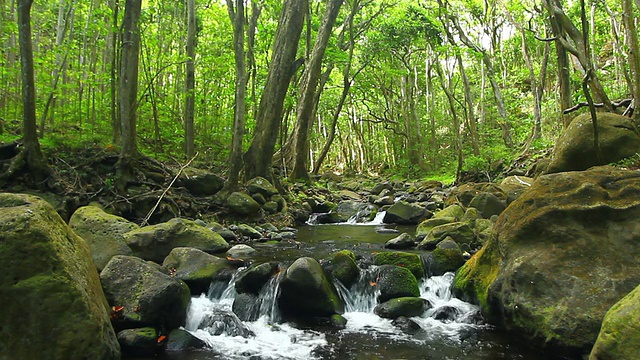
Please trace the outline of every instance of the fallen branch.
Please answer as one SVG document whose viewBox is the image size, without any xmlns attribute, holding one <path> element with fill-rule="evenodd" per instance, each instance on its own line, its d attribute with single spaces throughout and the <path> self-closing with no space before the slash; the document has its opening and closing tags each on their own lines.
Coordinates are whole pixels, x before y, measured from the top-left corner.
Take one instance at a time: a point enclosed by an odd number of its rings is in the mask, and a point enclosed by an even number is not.
<svg viewBox="0 0 640 360">
<path fill-rule="evenodd" d="M 171 182 L 168 186 L 163 192 L 154 206 L 148 213 L 142 222 L 140 226 L 146 226 L 150 218 L 160 204 L 164 197 L 178 178 L 181 174 L 185 168 L 187 168 L 198 155 L 197 152 L 188 162 L 181 167 Z"/>
<path fill-rule="evenodd" d="M 619 107 L 629 107 L 633 105 L 633 99 L 623 99 L 617 102 L 613 101 L 611 104 L 614 109 L 618 108 Z M 563 112 L 563 114 L 568 114 L 581 108 L 586 106 L 590 106 L 588 102 L 580 102 L 574 106 L 566 109 Z M 604 107 L 604 103 L 593 103 L 594 107 L 601 108 L 599 107 Z M 626 114 L 629 111 L 625 111 Z"/>
</svg>

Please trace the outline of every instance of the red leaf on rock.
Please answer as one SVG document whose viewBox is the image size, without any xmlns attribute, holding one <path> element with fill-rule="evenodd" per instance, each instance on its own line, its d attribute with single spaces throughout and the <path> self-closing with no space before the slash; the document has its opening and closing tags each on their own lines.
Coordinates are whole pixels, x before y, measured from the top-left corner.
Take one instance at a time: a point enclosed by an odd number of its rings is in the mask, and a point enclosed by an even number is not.
<svg viewBox="0 0 640 360">
<path fill-rule="evenodd" d="M 158 337 L 157 342 L 159 344 L 163 342 L 165 339 L 166 341 L 166 336 L 164 335 L 162 335 Z"/>
</svg>

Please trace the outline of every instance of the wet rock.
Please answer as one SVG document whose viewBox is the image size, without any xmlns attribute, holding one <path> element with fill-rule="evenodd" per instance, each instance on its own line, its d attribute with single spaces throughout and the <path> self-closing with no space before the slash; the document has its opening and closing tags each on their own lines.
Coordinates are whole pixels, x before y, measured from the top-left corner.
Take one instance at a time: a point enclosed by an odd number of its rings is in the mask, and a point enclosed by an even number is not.
<svg viewBox="0 0 640 360">
<path fill-rule="evenodd" d="M 378 276 L 376 281 L 376 285 L 380 293 L 377 300 L 380 304 L 394 298 L 405 297 L 418 297 L 420 294 L 416 278 L 409 269 L 394 265 L 383 265 L 378 268 Z"/>
<path fill-rule="evenodd" d="M 346 250 L 342 250 L 330 254 L 326 262 L 325 271 L 333 277 L 341 282 L 345 287 L 349 288 L 358 278 L 360 274 L 360 270 L 357 265 L 355 255 L 352 251 Z"/>
<path fill-rule="evenodd" d="M 202 293 L 206 293 L 214 277 L 219 273 L 230 268 L 227 261 L 194 248 L 180 247 L 173 249 L 163 262 L 164 268 L 171 269 L 171 273 L 175 277 L 184 281 L 187 285 L 193 295 L 198 295 Z"/>
<path fill-rule="evenodd" d="M 236 282 L 235 288 L 238 293 L 252 293 L 257 295 L 263 287 L 269 280 L 279 269 L 279 262 L 268 262 L 251 267 L 241 273 Z"/>
<path fill-rule="evenodd" d="M 425 300 L 418 297 L 401 297 L 399 298 L 394 298 L 378 305 L 374 309 L 374 313 L 379 316 L 384 318 L 395 319 L 402 316 L 406 317 L 419 316 L 425 311 Z"/>
<path fill-rule="evenodd" d="M 454 272 L 464 264 L 465 262 L 462 251 L 456 242 L 452 238 L 447 237 L 437 245 L 435 250 L 431 254 L 429 264 L 429 273 L 433 276 L 440 276 L 447 272 Z"/>
<path fill-rule="evenodd" d="M 278 305 L 280 310 L 285 318 L 300 318 L 329 317 L 335 314 L 342 314 L 344 311 L 344 304 L 338 295 L 337 291 L 325 274 L 321 266 L 315 259 L 307 257 L 297 259 L 287 270 L 280 284 L 280 293 L 278 297 Z"/>
<path fill-rule="evenodd" d="M 124 239 L 124 234 L 135 229 L 139 228 L 139 226 L 121 217 L 109 214 L 95 206 L 85 206 L 76 210 L 71 217 L 69 225 L 74 231 L 78 235 L 87 243 L 98 271 L 101 271 L 111 258 L 116 255 L 133 255 L 132 251 L 127 245 Z"/>
<path fill-rule="evenodd" d="M 173 329 L 167 337 L 167 341 L 164 350 L 167 352 L 177 352 L 195 350 L 205 349 L 209 347 L 207 343 L 191 334 L 187 331 L 182 329 Z"/>
<path fill-rule="evenodd" d="M 130 356 L 137 356 L 142 357 L 155 355 L 158 349 L 158 344 L 157 340 L 158 336 L 157 331 L 151 327 L 143 327 L 145 328 L 128 329 L 120 331 L 117 335 L 117 338 L 122 350 L 123 355 Z"/>
<path fill-rule="evenodd" d="M 383 220 L 384 223 L 411 224 L 417 224 L 429 217 L 431 217 L 431 213 L 419 205 L 411 204 L 405 201 L 398 201 L 387 210 Z"/>
<path fill-rule="evenodd" d="M 119 327 L 132 328 L 148 325 L 169 330 L 184 325 L 186 318 L 187 309 L 190 299 L 190 292 L 188 287 L 183 281 L 160 272 L 155 267 L 136 257 L 118 255 L 112 258 L 100 275 L 105 294 L 110 305 L 116 307 L 122 306 L 122 309 L 115 314 L 114 324 Z"/>
<path fill-rule="evenodd" d="M 247 256 L 255 253 L 256 251 L 255 249 L 248 245 L 242 244 L 237 244 L 239 245 L 235 245 L 227 251 L 228 255 L 234 258 L 237 258 Z"/>
<path fill-rule="evenodd" d="M 387 196 L 384 196 L 372 202 L 374 203 L 374 204 L 378 206 L 393 205 L 394 203 L 394 197 L 391 195 Z"/>
<path fill-rule="evenodd" d="M 279 206 L 277 202 L 273 201 L 267 201 L 262 207 L 267 213 L 274 214 L 278 212 L 279 210 Z"/>
<path fill-rule="evenodd" d="M 249 293 L 238 293 L 234 299 L 232 306 L 232 311 L 237 315 L 240 320 L 245 321 L 254 321 L 258 319 L 260 315 L 259 313 L 260 309 L 260 299 L 257 294 Z"/>
<path fill-rule="evenodd" d="M 260 203 L 256 202 L 252 197 L 247 194 L 240 192 L 234 192 L 227 197 L 226 203 L 227 207 L 233 212 L 240 215 L 247 216 L 255 215 L 259 213 L 261 209 Z"/>
<path fill-rule="evenodd" d="M 454 322 L 461 314 L 458 308 L 451 306 L 445 305 L 435 309 L 431 315 L 431 317 L 437 320 L 444 322 Z"/>
<path fill-rule="evenodd" d="M 437 226 L 431 229 L 424 239 L 420 243 L 418 246 L 419 249 L 428 250 L 434 249 L 440 241 L 447 237 L 451 237 L 457 244 L 467 244 L 469 245 L 474 244 L 475 236 L 473 229 L 465 222 L 456 222 Z"/>
<path fill-rule="evenodd" d="M 413 248 L 416 244 L 414 238 L 409 233 L 404 233 L 396 237 L 385 242 L 384 247 L 388 249 L 394 249 L 403 250 Z"/>
<path fill-rule="evenodd" d="M 127 245 L 133 250 L 135 255 L 143 259 L 162 263 L 165 257 L 176 247 L 189 247 L 204 251 L 208 253 L 216 253 L 226 251 L 229 247 L 228 243 L 219 235 L 213 231 L 197 224 L 193 221 L 184 219 L 177 218 L 164 223 L 143 227 L 124 234 Z"/>
<path fill-rule="evenodd" d="M 8 359 L 51 359 L 55 360 L 78 359 L 120 359 L 120 349 L 108 315 L 109 306 L 106 301 L 90 251 L 85 242 L 68 227 L 50 204 L 40 198 L 28 195 L 0 193 L 0 261 L 2 268 L 0 277 L 0 357 Z"/>
<path fill-rule="evenodd" d="M 411 319 L 403 316 L 401 316 L 393 320 L 392 324 L 398 328 L 405 333 L 410 334 L 414 334 L 418 332 L 422 329 L 418 323 Z"/>
<path fill-rule="evenodd" d="M 380 252 L 374 255 L 374 265 L 396 265 L 410 270 L 416 279 L 421 279 L 425 273 L 420 256 L 415 253 L 413 253 L 394 251 L 388 252 Z"/>
<path fill-rule="evenodd" d="M 240 336 L 246 338 L 256 335 L 232 312 L 219 310 L 215 310 L 204 316 L 199 328 L 206 330 L 210 334 L 216 336 L 220 335 L 235 336 Z"/>
<path fill-rule="evenodd" d="M 237 230 L 241 235 L 246 236 L 252 239 L 258 239 L 262 237 L 262 233 L 254 228 L 246 224 L 239 224 Z"/>
<path fill-rule="evenodd" d="M 457 204 L 453 204 L 439 211 L 434 214 L 433 218 L 443 218 L 447 219 L 451 218 L 456 219 L 453 221 L 460 221 L 464 215 L 465 211 L 461 206 Z"/>
<path fill-rule="evenodd" d="M 593 144 L 593 128 L 590 114 L 586 113 L 575 117 L 557 141 L 547 173 L 554 173 L 568 171 L 576 171 L 585 170 L 593 166 L 610 164 L 640 152 L 640 136 L 634 126 L 632 120 L 628 117 L 610 113 L 598 113 L 598 138 L 603 157 L 600 163 Z"/>
<path fill-rule="evenodd" d="M 375 195 L 379 195 L 382 191 L 386 189 L 386 190 L 393 191 L 393 187 L 389 182 L 385 182 L 383 183 L 379 183 L 374 186 L 370 191 L 371 194 Z"/>
<path fill-rule="evenodd" d="M 640 318 L 640 285 L 610 308 L 605 315 L 598 337 L 589 357 L 590 360 L 621 359 L 636 359 L 640 353 L 640 331 L 638 321 Z"/>
<path fill-rule="evenodd" d="M 250 180 L 245 184 L 248 192 L 251 194 L 255 194 L 258 193 L 263 195 L 267 199 L 274 195 L 278 194 L 277 189 L 266 179 L 262 177 L 257 177 Z"/>
<path fill-rule="evenodd" d="M 333 217 L 338 221 L 335 222 L 345 222 L 353 217 L 357 222 L 365 222 L 370 220 L 375 214 L 376 209 L 374 205 L 368 204 L 353 200 L 348 200 L 340 202 L 336 209 L 331 213 Z"/>
<path fill-rule="evenodd" d="M 494 234 L 483 248 L 477 253 L 458 271 L 454 284 L 455 290 L 466 294 L 480 304 L 485 318 L 492 323 L 502 324 L 509 331 L 520 336 L 536 346 L 548 348 L 563 356 L 577 358 L 591 351 L 606 311 L 622 297 L 635 288 L 640 281 L 640 228 L 637 223 L 640 216 L 640 172 L 617 170 L 611 167 L 598 167 L 580 172 L 568 172 L 542 176 L 501 214 L 494 228 Z"/>
<path fill-rule="evenodd" d="M 453 223 L 457 221 L 455 217 L 448 217 L 438 216 L 440 217 L 435 217 L 425 220 L 420 223 L 416 229 L 416 238 L 422 241 L 429 233 L 434 228 L 438 226 Z M 441 239 L 437 239 L 438 241 Z M 435 247 L 435 243 L 433 246 Z"/>
</svg>

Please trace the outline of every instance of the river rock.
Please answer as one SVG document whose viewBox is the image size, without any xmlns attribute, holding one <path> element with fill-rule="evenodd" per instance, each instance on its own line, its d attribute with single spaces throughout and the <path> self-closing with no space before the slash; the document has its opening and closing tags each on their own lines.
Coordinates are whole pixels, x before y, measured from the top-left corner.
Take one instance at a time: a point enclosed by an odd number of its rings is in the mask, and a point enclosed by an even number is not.
<svg viewBox="0 0 640 360">
<path fill-rule="evenodd" d="M 241 224 L 239 225 L 238 226 L 238 231 L 241 235 L 246 236 L 252 239 L 259 239 L 263 236 L 261 232 L 250 226 L 246 224 Z"/>
<path fill-rule="evenodd" d="M 483 218 L 488 219 L 494 215 L 498 215 L 506 208 L 506 204 L 496 196 L 494 194 L 486 192 L 481 192 L 473 198 L 469 204 L 469 207 L 477 209 L 479 211 Z"/>
<path fill-rule="evenodd" d="M 402 234 L 385 242 L 384 247 L 388 249 L 392 249 L 403 250 L 413 248 L 416 244 L 414 238 L 410 234 L 406 233 L 402 233 Z"/>
<path fill-rule="evenodd" d="M 286 271 L 280 285 L 280 293 L 278 297 L 278 303 L 280 311 L 285 318 L 301 318 L 310 319 L 316 317 L 329 317 L 335 314 L 342 314 L 344 311 L 344 305 L 337 292 L 334 286 L 325 274 L 320 264 L 315 259 L 307 257 L 303 257 L 296 260 Z"/>
<path fill-rule="evenodd" d="M 206 330 L 210 334 L 215 336 L 222 335 L 233 336 L 231 337 L 240 336 L 246 338 L 256 335 L 232 312 L 220 310 L 213 310 L 205 315 L 199 327 L 200 328 Z"/>
<path fill-rule="evenodd" d="M 479 194 L 483 192 L 487 192 L 493 194 L 501 200 L 506 201 L 506 195 L 504 191 L 498 184 L 487 182 L 482 182 L 478 183 L 465 183 L 453 189 L 449 198 L 451 200 L 459 201 L 460 204 L 465 207 L 468 207 L 472 199 Z"/>
<path fill-rule="evenodd" d="M 378 305 L 374 309 L 374 313 L 379 316 L 384 318 L 395 319 L 402 316 L 408 317 L 419 316 L 425 311 L 425 300 L 418 297 L 402 297 L 400 298 L 395 298 Z"/>
<path fill-rule="evenodd" d="M 334 278 L 340 281 L 344 286 L 348 288 L 356 282 L 360 274 L 360 270 L 357 264 L 355 254 L 349 250 L 343 250 L 331 253 L 324 264 L 324 270 Z"/>
<path fill-rule="evenodd" d="M 378 268 L 378 273 L 376 285 L 380 293 L 377 300 L 380 304 L 394 298 L 405 297 L 418 297 L 420 293 L 417 280 L 410 270 L 406 268 L 394 265 L 383 265 Z"/>
<path fill-rule="evenodd" d="M 261 193 L 267 199 L 274 195 L 278 194 L 278 190 L 266 179 L 262 177 L 257 177 L 250 180 L 245 184 L 248 192 L 251 194 Z"/>
<path fill-rule="evenodd" d="M 427 219 L 423 221 L 417 226 L 416 231 L 416 238 L 420 241 L 424 240 L 424 239 L 429 233 L 434 228 L 438 226 L 453 223 L 459 221 L 454 217 L 445 217 L 441 216 L 437 217 L 434 216 L 433 218 Z"/>
<path fill-rule="evenodd" d="M 186 283 L 193 295 L 197 295 L 207 292 L 212 280 L 219 272 L 231 269 L 227 261 L 194 248 L 183 247 L 179 247 L 173 249 L 163 262 L 164 268 L 171 269 L 171 273 L 176 278 L 180 279 Z"/>
<path fill-rule="evenodd" d="M 451 219 L 455 219 L 452 221 L 460 221 L 464 215 L 465 211 L 460 205 L 456 204 L 452 204 L 441 210 L 435 213 L 433 217 L 434 219 L 438 218 Z"/>
<path fill-rule="evenodd" d="M 334 211 L 330 213 L 332 217 L 337 221 L 334 222 L 345 222 L 350 219 L 354 218 L 356 222 L 364 222 L 368 221 L 373 217 L 376 210 L 376 207 L 373 205 L 354 200 L 347 200 L 339 203 L 337 207 Z"/>
<path fill-rule="evenodd" d="M 193 168 L 186 168 L 179 178 L 179 184 L 187 189 L 192 194 L 198 196 L 207 196 L 216 194 L 224 187 L 224 179 L 213 173 L 207 172 L 209 171 Z"/>
<path fill-rule="evenodd" d="M 507 197 L 506 201 L 508 205 L 512 202 L 531 186 L 534 181 L 533 178 L 523 176 L 513 175 L 514 176 L 509 176 L 502 180 L 500 184 L 500 188 L 506 193 Z"/>
<path fill-rule="evenodd" d="M 591 352 L 589 359 L 594 360 L 616 359 L 623 360 L 628 360 L 637 359 L 640 352 L 640 327 L 638 321 L 640 318 L 640 285 L 611 307 L 606 313 L 596 342 Z"/>
<path fill-rule="evenodd" d="M 447 272 L 454 272 L 464 264 L 465 262 L 462 251 L 458 245 L 451 237 L 447 237 L 437 245 L 435 250 L 429 256 L 430 260 L 428 269 L 431 276 L 440 276 Z"/>
<path fill-rule="evenodd" d="M 250 246 L 245 244 L 238 244 L 232 247 L 227 251 L 227 255 L 231 256 L 229 257 L 237 258 L 251 255 L 257 252 L 256 251 L 256 250 Z"/>
<path fill-rule="evenodd" d="M 261 300 L 258 295 L 251 293 L 238 293 L 235 297 L 232 306 L 232 311 L 237 315 L 240 320 L 245 321 L 254 321 L 258 319 L 260 315 L 260 310 Z"/>
<path fill-rule="evenodd" d="M 168 338 L 164 349 L 167 352 L 175 352 L 196 350 L 205 349 L 209 347 L 206 342 L 196 337 L 187 331 L 182 329 L 173 329 L 166 338 Z"/>
<path fill-rule="evenodd" d="M 235 288 L 238 293 L 246 293 L 259 294 L 262 288 L 279 269 L 279 262 L 268 262 L 251 267 L 241 273 L 236 281 Z"/>
<path fill-rule="evenodd" d="M 0 193 L 0 263 L 2 267 L 0 274 L 0 342 L 0 357 L 4 359 L 120 359 L 120 349 L 113 329 L 110 322 L 107 304 L 90 251 L 85 242 L 66 225 L 52 206 L 40 198 L 28 195 Z"/>
<path fill-rule="evenodd" d="M 550 348 L 562 355 L 576 358 L 588 353 L 595 341 L 602 321 L 607 310 L 640 283 L 640 172 L 619 170 L 607 166 L 594 168 L 581 172 L 568 172 L 542 176 L 501 214 L 494 228 L 494 234 L 485 246 L 459 270 L 454 285 L 456 290 L 464 292 L 480 304 L 485 318 L 513 333 L 518 334 L 537 346 Z"/>
<path fill-rule="evenodd" d="M 259 213 L 262 207 L 261 207 L 260 203 L 256 202 L 251 196 L 245 193 L 239 192 L 234 192 L 229 195 L 226 201 L 227 207 L 233 212 L 240 215 L 247 216 L 255 215 Z"/>
<path fill-rule="evenodd" d="M 421 206 L 415 204 L 411 204 L 405 201 L 399 201 L 387 209 L 386 213 L 383 220 L 384 223 L 410 224 L 413 225 L 418 224 L 422 221 L 432 216 L 432 214 Z"/>
<path fill-rule="evenodd" d="M 374 186 L 370 191 L 371 194 L 375 195 L 379 195 L 385 189 L 393 192 L 393 187 L 389 182 L 385 182 L 383 183 L 379 183 Z"/>
<path fill-rule="evenodd" d="M 122 350 L 123 354 L 127 356 L 150 357 L 154 356 L 158 349 L 158 335 L 156 330 L 152 327 L 143 327 L 145 328 L 128 329 L 122 330 L 117 334 L 117 338 Z"/>
<path fill-rule="evenodd" d="M 454 241 L 460 245 L 463 244 L 472 245 L 475 241 L 475 235 L 473 230 L 467 222 L 456 222 L 437 226 L 431 229 L 424 239 L 418 244 L 418 249 L 429 250 L 435 249 L 438 243 L 447 237 L 451 237 Z"/>
<path fill-rule="evenodd" d="M 409 269 L 416 279 L 420 279 L 423 278 L 425 273 L 420 256 L 415 253 L 392 251 L 388 252 L 381 252 L 374 255 L 374 265 L 394 265 Z"/>
<path fill-rule="evenodd" d="M 137 229 L 125 234 L 125 240 L 136 256 L 146 260 L 154 261 L 158 263 L 162 263 L 165 257 L 176 247 L 192 247 L 210 253 L 225 252 L 229 247 L 228 243 L 218 234 L 208 228 L 199 225 L 193 221 L 179 218 L 175 218 L 167 222 L 148 226 Z"/>
<path fill-rule="evenodd" d="M 86 206 L 78 209 L 74 212 L 70 220 L 69 225 L 74 231 L 78 235 L 86 242 L 90 249 L 94 261 L 98 270 L 101 271 L 111 258 L 116 255 L 133 255 L 132 251 L 127 245 L 124 239 L 124 234 L 140 227 L 139 226 L 121 217 L 109 214 L 95 206 Z"/>
<path fill-rule="evenodd" d="M 589 113 L 584 113 L 574 118 L 557 141 L 547 173 L 554 173 L 566 171 L 579 171 L 594 166 L 612 163 L 633 155 L 640 152 L 640 137 L 631 119 L 627 117 L 611 113 L 598 113 L 597 118 L 599 137 L 599 142 L 603 157 L 599 162 L 594 147 L 592 120 Z"/>
<path fill-rule="evenodd" d="M 185 324 L 187 308 L 190 300 L 190 292 L 188 286 L 181 280 L 158 271 L 154 266 L 137 257 L 117 255 L 112 258 L 100 275 L 107 300 L 114 307 L 124 307 L 115 314 L 114 323 L 121 327 L 132 328 L 143 325 L 151 325 L 155 327 L 170 330 Z"/>
</svg>

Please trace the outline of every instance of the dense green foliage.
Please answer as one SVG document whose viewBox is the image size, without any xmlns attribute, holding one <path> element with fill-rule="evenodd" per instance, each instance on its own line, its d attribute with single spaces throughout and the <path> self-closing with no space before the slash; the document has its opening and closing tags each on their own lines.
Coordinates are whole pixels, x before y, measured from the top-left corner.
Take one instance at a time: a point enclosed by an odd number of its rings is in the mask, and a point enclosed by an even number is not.
<svg viewBox="0 0 640 360">
<path fill-rule="evenodd" d="M 310 164 L 312 168 L 330 133 L 331 123 L 347 77 L 352 85 L 339 115 L 335 139 L 321 168 L 341 172 L 355 171 L 420 177 L 455 174 L 459 155 L 463 155 L 463 170 L 484 172 L 496 161 L 516 159 L 525 148 L 531 153 L 552 146 L 563 124 L 557 84 L 557 63 L 553 44 L 547 62 L 543 61 L 546 43 L 535 38 L 552 38 L 548 13 L 532 1 L 492 1 L 458 0 L 445 3 L 430 1 L 349 0 L 342 7 L 324 58 L 323 72 L 328 76 L 320 95 L 310 140 Z M 114 118 L 112 88 L 118 67 L 119 35 L 125 0 L 36 0 L 32 9 L 34 53 L 36 67 L 37 113 L 44 152 L 61 143 L 76 145 L 97 144 L 107 149 L 119 145 L 113 135 Z M 185 2 L 143 1 L 138 105 L 138 145 L 143 153 L 158 158 L 183 157 L 187 13 Z M 198 160 L 225 167 L 228 158 L 234 117 L 234 75 L 233 29 L 226 4 L 220 1 L 196 2 L 197 26 L 195 112 L 196 151 L 203 155 Z M 589 2 L 586 7 L 595 70 L 611 100 L 630 97 L 632 86 L 621 12 L 616 2 Z M 15 1 L 0 2 L 0 41 L 2 47 L 0 75 L 0 142 L 20 138 L 22 109 Z M 248 69 L 245 147 L 250 142 L 256 113 L 264 85 L 281 8 L 281 1 L 247 1 L 247 20 L 259 9 L 253 44 L 247 39 L 247 56 L 252 52 L 256 67 Z M 308 59 L 326 2 L 310 1 L 310 15 L 301 38 L 299 57 Z M 290 85 L 278 147 L 283 145 L 292 132 L 301 74 L 299 69 Z M 546 65 L 547 76 L 542 79 L 541 134 L 532 139 L 534 124 L 532 77 L 537 77 Z M 571 68 L 571 89 L 574 102 L 584 101 L 579 67 Z M 451 109 L 438 77 L 452 90 L 460 120 L 455 129 Z M 498 112 L 496 92 L 489 84 L 489 75 L 494 78 L 504 100 L 506 119 Z M 580 26 L 580 3 L 574 2 L 563 9 L 576 25 Z M 460 55 L 468 79 L 469 99 L 466 95 L 456 55 Z M 479 48 L 473 48 L 461 41 L 460 30 Z M 453 27 L 446 14 L 455 14 L 459 28 Z M 490 72 L 481 52 L 488 54 L 493 66 Z M 526 50 L 533 66 L 529 69 L 523 56 Z M 513 145 L 505 141 L 505 127 L 509 130 Z M 479 147 L 476 154 L 472 146 L 475 135 Z M 457 150 L 456 137 L 460 136 L 462 151 Z M 434 67 L 442 67 L 442 76 Z"/>
</svg>

